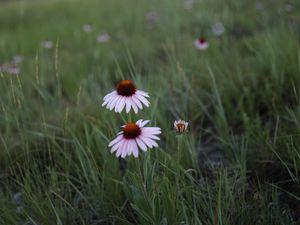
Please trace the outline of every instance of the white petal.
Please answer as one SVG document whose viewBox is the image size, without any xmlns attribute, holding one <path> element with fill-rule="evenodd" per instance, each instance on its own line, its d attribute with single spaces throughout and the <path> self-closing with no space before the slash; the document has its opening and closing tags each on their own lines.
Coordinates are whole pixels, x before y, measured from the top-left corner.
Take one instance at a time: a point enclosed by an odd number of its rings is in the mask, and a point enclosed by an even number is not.
<svg viewBox="0 0 300 225">
<path fill-rule="evenodd" d="M 144 97 L 148 97 L 149 99 L 149 94 L 146 92 L 139 90 L 137 90 L 136 93 L 144 96 Z"/>
<path fill-rule="evenodd" d="M 126 151 L 126 148 L 128 140 L 124 140 L 122 145 L 121 145 L 116 153 L 116 157 L 118 157 L 123 153 L 121 152 Z"/>
<path fill-rule="evenodd" d="M 147 107 L 149 107 L 150 103 L 145 97 L 139 94 L 134 95 Z"/>
<path fill-rule="evenodd" d="M 113 94 L 112 95 L 105 99 L 102 105 L 103 106 L 109 103 L 113 98 L 117 97 L 117 95 Z"/>
<path fill-rule="evenodd" d="M 116 95 L 117 93 L 118 92 L 114 91 L 110 93 L 105 96 L 104 96 L 103 100 L 105 101 L 110 97 Z"/>
<path fill-rule="evenodd" d="M 140 128 L 143 121 L 142 119 L 138 120 L 136 123 Z"/>
<path fill-rule="evenodd" d="M 122 159 L 123 157 L 124 159 L 130 150 L 131 144 L 130 140 L 126 140 L 126 144 L 125 142 L 121 155 Z"/>
<path fill-rule="evenodd" d="M 112 146 L 121 140 L 122 140 L 123 136 L 124 135 L 120 135 L 118 136 L 114 139 L 114 140 L 109 143 L 108 147 L 111 147 Z"/>
<path fill-rule="evenodd" d="M 118 112 L 121 113 L 125 105 L 125 101 L 126 101 L 125 97 L 122 97 L 118 105 Z"/>
<path fill-rule="evenodd" d="M 141 137 L 142 141 L 150 148 L 154 147 L 158 147 L 158 144 L 156 142 L 149 138 L 142 136 Z"/>
<path fill-rule="evenodd" d="M 130 113 L 129 112 L 131 108 L 131 103 L 130 99 L 126 99 L 126 113 Z"/>
<path fill-rule="evenodd" d="M 148 134 L 145 135 L 144 133 L 145 137 L 156 140 L 160 140 L 160 138 L 154 135 L 146 135 Z"/>
<path fill-rule="evenodd" d="M 123 98 L 123 97 L 120 96 L 117 102 L 116 102 L 114 110 L 116 112 L 120 112 L 118 111 L 119 107 L 119 106 Z"/>
<path fill-rule="evenodd" d="M 133 95 L 131 98 L 134 103 L 141 109 L 143 109 L 143 106 L 140 101 L 137 97 Z"/>
<path fill-rule="evenodd" d="M 146 120 L 142 122 L 140 127 L 143 127 L 150 122 L 150 120 Z"/>
<path fill-rule="evenodd" d="M 116 106 L 116 104 L 120 98 L 122 96 L 117 96 L 111 100 L 107 106 L 107 109 L 108 107 L 110 111 L 111 110 Z"/>
<path fill-rule="evenodd" d="M 127 154 L 129 157 L 132 153 L 133 149 L 133 144 L 134 140 L 130 139 L 132 140 L 127 141 L 129 142 L 128 145 L 127 150 L 128 148 L 127 152 Z"/>
<path fill-rule="evenodd" d="M 138 148 L 136 143 L 133 139 L 132 146 L 132 151 L 135 158 L 139 157 L 138 156 Z"/>
<path fill-rule="evenodd" d="M 117 150 L 123 146 L 124 144 L 125 139 L 122 140 L 114 145 L 111 150 L 111 153 L 115 152 Z"/>
<path fill-rule="evenodd" d="M 147 147 L 143 141 L 139 138 L 136 138 L 136 141 L 138 145 L 143 151 L 147 151 Z"/>
<path fill-rule="evenodd" d="M 161 134 L 161 129 L 157 127 L 144 127 L 142 128 L 141 129 L 143 134 L 150 134 L 154 135 L 157 134 Z"/>
<path fill-rule="evenodd" d="M 135 103 L 130 99 L 132 107 L 136 115 L 138 113 L 138 109 Z"/>
</svg>

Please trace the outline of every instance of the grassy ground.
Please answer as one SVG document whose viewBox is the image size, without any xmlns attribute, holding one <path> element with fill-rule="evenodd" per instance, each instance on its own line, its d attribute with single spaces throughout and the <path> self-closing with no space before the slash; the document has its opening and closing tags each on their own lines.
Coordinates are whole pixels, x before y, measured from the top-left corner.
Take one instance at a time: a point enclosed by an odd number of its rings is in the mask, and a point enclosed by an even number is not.
<svg viewBox="0 0 300 225">
<path fill-rule="evenodd" d="M 177 0 L 114 0 L 106 1 L 52 0 L 46 1 L 26 0 L 0 3 L 0 63 L 9 62 L 15 54 L 23 56 L 19 75 L 11 75 L 6 72 L 0 72 L 0 222 L 4 225 L 16 224 L 45 225 L 80 224 L 92 225 L 101 224 L 183 225 L 278 224 L 300 224 L 300 148 L 300 57 L 299 53 L 300 3 L 296 1 L 207 0 L 195 1 L 192 9 L 185 9 L 186 2 Z M 160 147 L 141 154 L 137 160 L 130 156 L 125 162 L 117 159 L 107 146 L 127 119 L 126 114 L 119 115 L 101 107 L 103 96 L 112 90 L 118 81 L 125 78 L 133 79 L 140 89 L 147 91 L 151 97 L 151 106 L 137 115 L 131 115 L 134 121 L 141 118 L 151 120 L 150 125 L 162 127 Z M 179 138 L 171 126 L 176 118 L 190 122 L 189 131 Z M 205 36 L 211 46 L 205 51 L 196 50 L 193 43 L 198 36 Z M 218 21 L 222 22 L 227 30 L 220 38 L 213 35 L 211 26 Z M 108 32 L 112 39 L 107 43 L 97 43 L 96 36 L 102 32 Z M 156 12 L 157 20 L 155 24 L 146 24 L 145 15 L 149 12 Z M 51 40 L 54 44 L 52 49 L 41 48 L 42 40 Z M 93 25 L 93 32 L 83 33 L 82 26 L 87 23 Z"/>
</svg>

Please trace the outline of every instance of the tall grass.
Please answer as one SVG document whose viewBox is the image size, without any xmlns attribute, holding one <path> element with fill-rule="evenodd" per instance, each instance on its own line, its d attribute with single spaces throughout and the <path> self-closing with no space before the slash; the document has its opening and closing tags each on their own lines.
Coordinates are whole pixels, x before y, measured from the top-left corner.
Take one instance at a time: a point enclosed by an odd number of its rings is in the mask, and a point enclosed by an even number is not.
<svg viewBox="0 0 300 225">
<path fill-rule="evenodd" d="M 299 140 L 300 131 L 299 90 L 300 84 L 299 37 L 298 32 L 300 17 L 298 1 L 263 1 L 259 4 L 249 1 L 230 0 L 226 1 L 195 1 L 192 9 L 184 9 L 184 1 L 177 0 L 149 1 L 127 0 L 96 1 L 92 0 L 81 2 L 76 0 L 26 1 L 0 2 L 0 63 L 9 62 L 14 55 L 24 56 L 19 76 L 0 71 L 0 224 L 50 224 L 142 224 L 181 225 L 262 224 L 298 224 L 300 215 L 299 174 L 300 159 Z M 133 121 L 141 118 L 150 119 L 152 124 L 162 128 L 160 147 L 141 154 L 138 160 L 130 156 L 124 163 L 113 156 L 107 146 L 126 119 L 125 115 L 117 116 L 101 106 L 102 97 L 114 88 L 116 83 L 123 78 L 133 79 L 139 88 L 151 93 L 151 107 L 132 117 Z M 179 138 L 171 126 L 176 118 L 189 121 L 189 131 Z M 211 46 L 202 53 L 193 47 L 193 40 L 202 35 L 206 37 Z M 211 25 L 220 20 L 227 30 L 221 37 L 215 37 L 211 31 Z M 147 12 L 156 12 L 158 16 L 156 25 L 151 29 L 146 25 L 145 16 Z M 106 30 L 112 38 L 109 43 L 97 43 L 96 35 Z M 51 49 L 42 49 L 40 42 L 47 39 L 52 40 L 55 46 Z M 87 23 L 93 24 L 92 33 L 83 33 L 82 26 Z M 293 10 L 287 10 L 287 4 L 292 4 Z"/>
</svg>

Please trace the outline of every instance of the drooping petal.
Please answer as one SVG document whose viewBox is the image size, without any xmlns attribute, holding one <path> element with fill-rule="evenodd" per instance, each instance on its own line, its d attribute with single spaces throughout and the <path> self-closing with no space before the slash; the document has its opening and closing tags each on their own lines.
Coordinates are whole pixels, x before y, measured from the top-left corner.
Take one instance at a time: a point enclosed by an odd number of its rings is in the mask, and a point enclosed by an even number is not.
<svg viewBox="0 0 300 225">
<path fill-rule="evenodd" d="M 156 140 L 160 140 L 161 139 L 157 136 L 149 134 L 150 135 L 144 134 L 143 134 L 145 137 Z"/>
<path fill-rule="evenodd" d="M 154 147 L 158 147 L 158 144 L 156 142 L 151 139 L 147 137 L 141 136 L 142 141 L 150 148 Z"/>
<path fill-rule="evenodd" d="M 143 95 L 137 94 L 136 93 L 136 97 L 147 107 L 149 107 L 150 103 Z"/>
<path fill-rule="evenodd" d="M 108 147 L 110 147 L 117 143 L 123 139 L 123 137 L 124 136 L 121 135 L 117 136 L 114 140 L 109 143 Z"/>
<path fill-rule="evenodd" d="M 135 101 L 133 101 L 130 99 L 132 107 L 136 115 L 138 112 L 138 108 L 134 102 Z"/>
<path fill-rule="evenodd" d="M 126 143 L 125 143 L 121 153 L 121 157 L 124 158 L 125 158 L 128 153 L 130 150 L 129 150 L 131 146 L 131 144 L 130 140 L 126 140 Z"/>
<path fill-rule="evenodd" d="M 116 105 L 116 104 L 120 98 L 120 96 L 117 96 L 114 98 L 108 103 L 107 108 L 109 108 L 109 110 L 112 110 Z"/>
<path fill-rule="evenodd" d="M 143 134 L 153 134 L 153 135 L 157 134 L 161 134 L 161 129 L 156 127 L 144 127 L 142 128 L 141 129 Z"/>
<path fill-rule="evenodd" d="M 144 127 L 146 125 L 151 121 L 149 120 L 144 120 L 140 125 L 140 127 Z"/>
<path fill-rule="evenodd" d="M 117 93 L 116 91 L 112 91 L 112 92 L 108 94 L 105 96 L 104 96 L 103 100 L 105 101 L 110 97 L 118 94 Z"/>
<path fill-rule="evenodd" d="M 116 157 L 119 157 L 125 150 L 126 152 L 126 148 L 128 140 L 125 139 L 123 142 L 123 145 L 120 146 L 116 153 Z"/>
<path fill-rule="evenodd" d="M 140 127 L 141 127 L 141 125 L 143 121 L 144 120 L 140 119 L 135 123 Z"/>
<path fill-rule="evenodd" d="M 131 108 L 131 100 L 130 102 L 127 98 L 126 100 L 126 113 L 130 113 L 129 112 Z"/>
<path fill-rule="evenodd" d="M 112 93 L 108 94 L 111 95 L 106 98 L 102 100 L 104 100 L 104 101 L 102 105 L 103 106 L 104 106 L 110 102 L 112 101 L 112 99 L 117 97 L 117 93 Z"/>
<path fill-rule="evenodd" d="M 132 151 L 135 158 L 139 157 L 138 156 L 138 148 L 136 143 L 133 139 L 132 143 L 131 148 L 132 146 Z"/>
<path fill-rule="evenodd" d="M 122 139 L 121 141 L 112 146 L 111 153 L 115 152 L 117 150 L 123 146 L 124 144 L 125 139 Z"/>
<path fill-rule="evenodd" d="M 137 106 L 138 107 L 141 109 L 143 109 L 143 107 L 141 103 L 137 97 L 136 96 L 132 96 L 131 98 L 132 100 Z"/>
<path fill-rule="evenodd" d="M 118 104 L 117 112 L 120 112 L 118 113 L 122 112 L 123 109 L 125 105 L 126 100 L 125 97 L 124 98 L 123 96 Z"/>
<path fill-rule="evenodd" d="M 121 102 L 123 98 L 124 97 L 120 96 L 114 107 L 114 111 L 117 112 L 118 112 L 119 105 Z"/>
<path fill-rule="evenodd" d="M 133 138 L 132 140 L 129 140 L 129 143 L 127 149 L 127 156 L 130 156 L 132 154 L 133 148 L 133 142 L 135 142 Z"/>
<path fill-rule="evenodd" d="M 138 92 L 136 93 L 144 96 L 144 97 L 148 97 L 149 99 L 149 94 L 146 92 L 139 90 L 135 91 Z"/>
<path fill-rule="evenodd" d="M 136 138 L 136 141 L 138 145 L 143 151 L 147 151 L 147 147 L 143 141 L 139 138 Z"/>
</svg>

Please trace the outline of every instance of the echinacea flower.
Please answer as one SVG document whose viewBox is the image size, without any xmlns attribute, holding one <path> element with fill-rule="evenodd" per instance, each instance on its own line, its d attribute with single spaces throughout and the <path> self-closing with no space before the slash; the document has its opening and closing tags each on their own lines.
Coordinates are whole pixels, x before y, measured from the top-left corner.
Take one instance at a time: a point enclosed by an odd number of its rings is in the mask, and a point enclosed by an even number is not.
<svg viewBox="0 0 300 225">
<path fill-rule="evenodd" d="M 11 75 L 18 75 L 20 73 L 20 69 L 15 65 L 12 65 L 7 68 L 7 72 Z"/>
<path fill-rule="evenodd" d="M 134 112 L 137 113 L 139 109 L 143 109 L 143 105 L 147 106 L 148 108 L 150 104 L 149 101 L 145 98 L 149 98 L 149 94 L 145 92 L 140 90 L 137 90 L 135 84 L 130 80 L 123 80 L 118 83 L 118 84 L 115 91 L 113 91 L 105 96 L 103 99 L 104 102 L 103 102 L 102 106 L 106 106 L 109 110 L 113 110 L 118 113 L 119 113 L 123 112 L 121 111 L 126 108 L 126 113 L 129 113 L 130 109 L 133 108 Z"/>
<path fill-rule="evenodd" d="M 145 18 L 148 28 L 152 29 L 156 25 L 158 17 L 158 14 L 155 12 L 148 12 L 145 16 Z"/>
<path fill-rule="evenodd" d="M 209 46 L 208 41 L 207 43 L 206 39 L 202 38 L 199 38 L 195 40 L 194 43 L 195 47 L 200 50 L 204 50 L 208 48 Z"/>
<path fill-rule="evenodd" d="M 186 131 L 188 126 L 188 122 L 187 122 L 183 120 L 179 120 L 174 122 L 174 127 L 176 131 L 180 134 L 185 132 Z"/>
<path fill-rule="evenodd" d="M 82 28 L 84 32 L 88 33 L 92 31 L 92 26 L 89 24 L 84 24 Z"/>
<path fill-rule="evenodd" d="M 23 57 L 19 55 L 17 55 L 13 57 L 12 61 L 14 64 L 18 64 L 22 62 L 23 61 Z"/>
<path fill-rule="evenodd" d="M 285 9 L 288 13 L 289 12 L 293 11 L 293 5 L 289 4 L 287 4 L 285 5 Z"/>
<path fill-rule="evenodd" d="M 111 147 L 111 153 L 116 152 L 116 157 L 120 157 L 124 158 L 133 154 L 133 156 L 137 158 L 139 154 L 139 148 L 145 152 L 149 149 L 155 147 L 159 147 L 155 140 L 161 140 L 157 135 L 161 134 L 161 128 L 157 127 L 144 127 L 150 120 L 139 120 L 135 123 L 128 123 L 122 127 L 123 129 L 114 140 L 109 143 L 109 147 Z"/>
<path fill-rule="evenodd" d="M 43 48 L 50 49 L 53 47 L 53 43 L 54 42 L 47 40 L 44 41 L 43 40 L 41 44 Z"/>
<path fill-rule="evenodd" d="M 104 43 L 109 42 L 111 38 L 110 37 L 108 33 L 106 32 L 104 32 L 100 34 L 97 36 L 97 42 L 100 43 Z"/>
<path fill-rule="evenodd" d="M 219 22 L 215 23 L 212 27 L 212 31 L 214 34 L 214 35 L 218 36 L 222 35 L 225 31 L 225 27 L 224 26 L 221 22 Z"/>
</svg>

